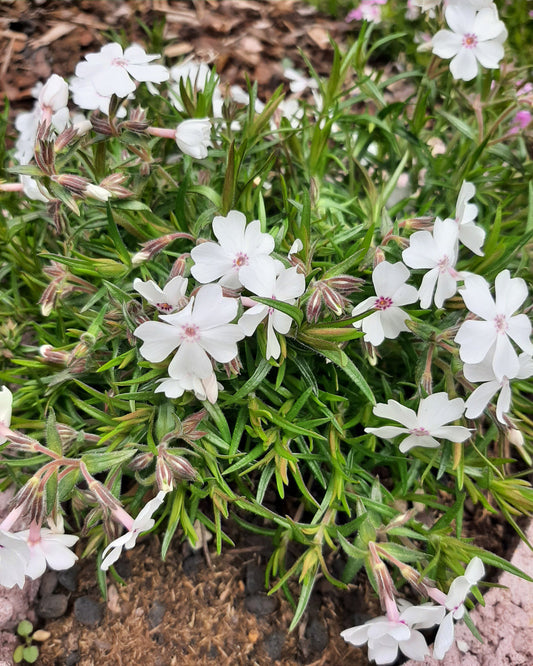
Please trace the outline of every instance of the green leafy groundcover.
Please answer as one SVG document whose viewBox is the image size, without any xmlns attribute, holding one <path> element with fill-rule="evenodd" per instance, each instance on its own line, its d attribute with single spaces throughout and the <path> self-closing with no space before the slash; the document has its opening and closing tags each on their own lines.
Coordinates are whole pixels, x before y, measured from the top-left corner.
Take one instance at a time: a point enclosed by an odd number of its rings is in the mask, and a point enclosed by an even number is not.
<svg viewBox="0 0 533 666">
<path fill-rule="evenodd" d="M 382 25 L 358 24 L 353 45 L 344 53 L 336 46 L 330 78 L 321 81 L 310 68 L 305 90 L 285 98 L 280 89 L 262 104 L 253 84 L 237 98 L 221 91 L 217 75 L 179 74 L 133 87 L 133 95 L 107 95 L 107 108 L 90 112 L 91 127 L 76 117 L 59 128 L 45 111 L 58 102 L 41 97 L 36 110 L 39 126 L 25 158 L 23 142 L 3 156 L 0 226 L 0 379 L 4 386 L 0 408 L 1 489 L 17 488 L 11 514 L 0 526 L 4 550 L 8 541 L 23 581 L 28 554 L 45 567 L 39 544 L 55 542 L 62 568 L 74 562 L 61 531 L 80 537 L 76 552 L 82 557 L 96 553 L 103 592 L 106 571 L 141 531 L 161 532 L 163 559 L 173 538 L 196 542 L 200 523 L 215 534 L 217 550 L 232 542 L 222 530 L 222 517 L 273 539 L 267 582 L 274 591 L 296 577 L 301 587 L 291 628 L 301 619 L 318 574 L 345 588 L 363 567 L 393 620 L 397 585 L 404 579 L 452 613 L 450 581 L 463 585 L 461 603 L 482 574 L 471 573 L 479 561 L 522 575 L 509 563 L 462 538 L 463 507 L 467 499 L 505 517 L 523 537 L 516 520 L 533 510 L 533 493 L 525 474 L 532 460 L 528 321 L 521 339 L 505 337 L 508 360 L 520 356 L 526 370 L 498 376 L 488 355 L 488 379 L 469 379 L 467 351 L 466 331 L 487 318 L 473 302 L 481 297 L 507 303 L 505 326 L 528 309 L 517 297 L 529 283 L 533 213 L 529 130 L 512 119 L 527 106 L 526 73 L 513 51 L 521 30 L 519 10 L 511 10 L 505 27 L 512 36 L 499 69 L 480 69 L 473 81 L 454 80 L 444 59 L 413 48 L 415 31 L 446 29 L 444 13 L 410 23 L 389 8 Z M 258 242 L 273 245 L 261 270 L 244 272 L 236 286 L 204 286 L 194 275 L 204 241 L 218 245 L 213 219 L 227 225 L 238 213 L 256 228 Z M 209 348 L 211 371 L 195 375 L 198 335 L 182 318 L 208 294 L 231 313 Z M 454 237 L 446 261 L 426 250 L 442 229 L 461 228 L 461 218 L 479 228 L 483 242 L 476 252 Z M 512 391 L 511 407 L 490 400 L 470 419 L 475 382 L 496 382 L 495 391 Z M 182 288 L 179 304 L 144 297 L 149 280 L 162 289 L 173 277 Z M 401 285 L 416 297 L 399 302 L 395 323 L 382 324 L 382 339 L 371 322 L 391 308 Z M 289 298 L 249 286 L 266 281 L 272 266 L 293 291 Z M 453 286 L 421 303 L 431 267 Z M 348 561 L 341 581 L 327 569 L 328 554 L 341 549 Z M 252 308 L 263 308 L 264 322 L 246 336 L 240 319 Z M 440 436 L 422 419 L 438 395 Z M 15 517 L 28 513 L 31 536 L 11 533 Z M 394 68 L 374 64 L 389 48 L 400 55 Z M 171 377 L 178 349 L 189 376 Z M 408 264 L 406 284 L 383 266 Z M 289 544 L 298 543 L 299 558 L 287 565 Z M 219 352 L 223 345 L 239 349 L 232 359 Z M 436 520 L 429 526 L 419 518 L 426 508 Z M 412 259 L 418 243 L 427 251 L 424 259 Z M 85 66 L 78 71 L 78 80 L 92 81 Z M 5 109 L 1 132 L 12 134 Z M 447 420 L 444 413 L 452 403 L 460 408 Z M 396 18 L 406 31 L 389 32 Z M 401 447 L 406 435 L 422 438 Z M 375 280 L 385 270 L 385 288 Z"/>
</svg>

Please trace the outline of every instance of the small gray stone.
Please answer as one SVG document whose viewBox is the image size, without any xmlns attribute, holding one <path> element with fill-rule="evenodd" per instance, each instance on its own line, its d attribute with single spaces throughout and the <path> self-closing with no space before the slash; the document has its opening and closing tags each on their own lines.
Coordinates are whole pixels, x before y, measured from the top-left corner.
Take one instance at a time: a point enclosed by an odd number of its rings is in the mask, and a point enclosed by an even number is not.
<svg viewBox="0 0 533 666">
<path fill-rule="evenodd" d="M 265 650 L 269 657 L 273 661 L 280 660 L 282 657 L 283 646 L 285 641 L 285 634 L 280 631 L 275 631 L 264 638 L 263 645 Z"/>
<path fill-rule="evenodd" d="M 327 646 L 329 641 L 329 636 L 327 628 L 319 618 L 313 617 L 310 621 L 305 632 L 305 637 L 308 642 L 308 648 L 311 653 L 319 654 L 322 653 Z"/>
<path fill-rule="evenodd" d="M 247 595 L 252 595 L 264 591 L 265 586 L 264 581 L 264 571 L 256 563 L 249 563 L 246 567 L 246 582 L 245 587 Z"/>
<path fill-rule="evenodd" d="M 41 578 L 41 581 L 39 589 L 39 593 L 41 597 L 46 597 L 52 595 L 57 585 L 58 577 L 55 571 L 50 570 L 45 572 Z"/>
<path fill-rule="evenodd" d="M 65 662 L 65 666 L 74 666 L 79 663 L 80 658 L 80 654 L 78 650 L 77 650 L 70 652 L 67 656 Z"/>
<path fill-rule="evenodd" d="M 148 621 L 151 629 L 155 628 L 162 622 L 164 615 L 166 611 L 166 605 L 156 600 L 148 612 Z"/>
<path fill-rule="evenodd" d="M 51 594 L 42 597 L 38 602 L 36 610 L 38 616 L 44 619 L 55 619 L 63 616 L 66 612 L 68 604 L 68 597 L 63 594 Z"/>
<path fill-rule="evenodd" d="M 74 604 L 74 616 L 79 622 L 87 626 L 94 627 L 98 625 L 102 621 L 104 613 L 104 609 L 103 605 L 86 596 L 77 598 Z"/>
<path fill-rule="evenodd" d="M 278 606 L 278 601 L 273 597 L 269 597 L 263 594 L 257 594 L 249 596 L 245 600 L 245 606 L 248 611 L 259 617 L 267 616 L 277 610 Z"/>
<path fill-rule="evenodd" d="M 79 567 L 75 564 L 70 568 L 65 570 L 59 571 L 58 576 L 58 580 L 60 584 L 68 590 L 72 592 L 76 591 L 77 587 L 77 580 L 79 571 Z"/>
</svg>

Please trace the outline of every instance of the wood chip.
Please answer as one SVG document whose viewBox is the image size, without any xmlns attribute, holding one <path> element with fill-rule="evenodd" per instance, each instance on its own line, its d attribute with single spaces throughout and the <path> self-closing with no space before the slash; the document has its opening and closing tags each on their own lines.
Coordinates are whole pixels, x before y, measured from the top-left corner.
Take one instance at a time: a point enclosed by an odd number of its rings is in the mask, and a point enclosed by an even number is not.
<svg viewBox="0 0 533 666">
<path fill-rule="evenodd" d="M 30 40 L 29 46 L 35 49 L 47 46 L 64 36 L 70 33 L 75 27 L 73 23 L 57 23 L 44 34 L 40 37 L 34 40 Z"/>
</svg>

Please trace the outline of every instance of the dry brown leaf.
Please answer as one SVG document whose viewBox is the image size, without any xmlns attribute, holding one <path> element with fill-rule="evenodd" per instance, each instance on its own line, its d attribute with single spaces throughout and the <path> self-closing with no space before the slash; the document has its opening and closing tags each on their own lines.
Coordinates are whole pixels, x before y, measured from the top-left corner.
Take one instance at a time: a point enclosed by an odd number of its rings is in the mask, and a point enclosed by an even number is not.
<svg viewBox="0 0 533 666">
<path fill-rule="evenodd" d="M 330 47 L 328 32 L 323 28 L 319 26 L 314 26 L 307 31 L 307 34 L 320 49 L 326 49 Z"/>
<path fill-rule="evenodd" d="M 178 57 L 189 53 L 194 49 L 193 45 L 189 42 L 178 42 L 169 45 L 165 48 L 163 52 L 166 57 L 171 58 Z"/>
<path fill-rule="evenodd" d="M 40 37 L 34 40 L 30 40 L 29 46 L 35 49 L 47 46 L 64 36 L 70 33 L 74 29 L 75 25 L 72 23 L 58 23 L 54 25 L 45 33 Z"/>
</svg>

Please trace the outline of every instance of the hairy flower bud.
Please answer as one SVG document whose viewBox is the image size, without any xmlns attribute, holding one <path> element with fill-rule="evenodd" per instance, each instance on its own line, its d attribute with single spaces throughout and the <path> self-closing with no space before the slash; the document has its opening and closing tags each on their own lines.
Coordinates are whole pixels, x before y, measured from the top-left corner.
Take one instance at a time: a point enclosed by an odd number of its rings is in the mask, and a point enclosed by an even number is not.
<svg viewBox="0 0 533 666">
<path fill-rule="evenodd" d="M 152 463 L 154 456 L 151 452 L 145 452 L 137 455 L 129 462 L 128 467 L 134 471 L 139 471 L 144 469 L 148 467 Z"/>
<path fill-rule="evenodd" d="M 307 321 L 311 323 L 315 323 L 319 320 L 320 314 L 322 310 L 323 304 L 322 294 L 320 288 L 315 288 L 315 282 L 312 287 L 311 295 L 307 302 L 306 311 L 306 315 Z"/>
<path fill-rule="evenodd" d="M 164 455 L 164 459 L 167 466 L 172 472 L 177 479 L 192 480 L 197 476 L 197 472 L 185 458 L 172 454 L 165 450 Z"/>
</svg>

